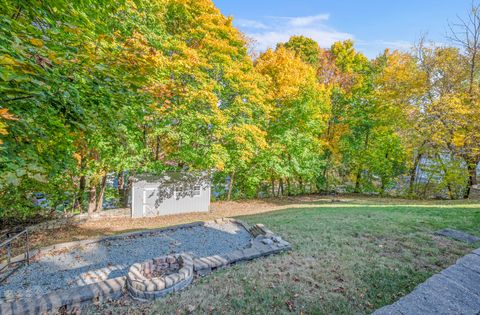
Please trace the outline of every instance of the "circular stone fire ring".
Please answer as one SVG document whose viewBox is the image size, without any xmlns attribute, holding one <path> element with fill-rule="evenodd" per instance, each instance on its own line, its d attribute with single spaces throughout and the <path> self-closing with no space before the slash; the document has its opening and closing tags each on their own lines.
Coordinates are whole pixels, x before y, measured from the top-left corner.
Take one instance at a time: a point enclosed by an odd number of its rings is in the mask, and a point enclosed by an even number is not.
<svg viewBox="0 0 480 315">
<path fill-rule="evenodd" d="M 140 263 L 136 263 L 130 266 L 127 276 L 127 288 L 130 294 L 134 299 L 141 300 L 153 300 L 164 296 L 169 293 L 181 290 L 190 284 L 193 278 L 193 260 L 189 255 L 183 254 L 163 256 Z"/>
</svg>

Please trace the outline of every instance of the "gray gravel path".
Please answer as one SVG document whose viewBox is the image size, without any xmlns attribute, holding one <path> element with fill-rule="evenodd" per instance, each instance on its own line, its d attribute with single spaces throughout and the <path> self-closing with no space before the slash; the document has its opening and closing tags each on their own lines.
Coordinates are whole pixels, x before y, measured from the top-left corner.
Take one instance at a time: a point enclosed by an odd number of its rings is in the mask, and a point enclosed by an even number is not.
<svg viewBox="0 0 480 315">
<path fill-rule="evenodd" d="M 54 290 L 84 285 L 125 275 L 131 264 L 167 254 L 184 252 L 190 254 L 194 257 L 201 257 L 224 253 L 249 246 L 251 238 L 250 234 L 242 227 L 233 223 L 220 223 L 208 222 L 203 225 L 160 232 L 150 236 L 132 237 L 103 241 L 79 247 L 49 252 L 40 256 L 38 260 L 20 269 L 0 286 L 0 302 L 10 301 L 19 298 L 48 293 Z"/>
</svg>

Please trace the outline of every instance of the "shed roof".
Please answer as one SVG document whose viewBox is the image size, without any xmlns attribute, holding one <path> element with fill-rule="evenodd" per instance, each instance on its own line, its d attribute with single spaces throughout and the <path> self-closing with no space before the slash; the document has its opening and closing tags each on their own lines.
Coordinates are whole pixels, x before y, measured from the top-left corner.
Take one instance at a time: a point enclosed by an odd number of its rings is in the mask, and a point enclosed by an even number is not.
<svg viewBox="0 0 480 315">
<path fill-rule="evenodd" d="M 206 172 L 180 172 L 168 171 L 170 172 L 165 172 L 159 175 L 150 173 L 138 174 L 130 178 L 135 182 L 158 183 L 165 184 L 178 184 L 179 182 L 187 184 L 190 183 L 194 185 L 199 183 L 210 182 L 210 175 Z"/>
</svg>

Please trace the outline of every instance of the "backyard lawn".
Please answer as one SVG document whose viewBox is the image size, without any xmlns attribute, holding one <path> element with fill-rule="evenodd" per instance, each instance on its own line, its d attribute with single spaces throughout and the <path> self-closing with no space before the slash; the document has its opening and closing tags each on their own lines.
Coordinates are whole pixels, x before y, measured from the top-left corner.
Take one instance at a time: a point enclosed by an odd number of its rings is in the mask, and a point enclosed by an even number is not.
<svg viewBox="0 0 480 315">
<path fill-rule="evenodd" d="M 332 202 L 325 200 L 297 202 L 289 206 L 262 213 L 237 217 L 249 223 L 262 223 L 291 243 L 293 251 L 234 266 L 196 280 L 186 291 L 171 295 L 152 304 L 136 303 L 126 299 L 90 307 L 86 313 L 139 314 L 149 313 L 164 314 L 289 314 L 367 314 L 384 305 L 394 302 L 432 275 L 440 271 L 480 244 L 469 245 L 433 235 L 434 231 L 448 227 L 462 230 L 480 237 L 480 203 L 439 201 L 423 202 L 389 199 L 367 199 L 363 198 Z"/>
<path fill-rule="evenodd" d="M 45 312 L 100 314 L 369 314 L 400 299 L 430 277 L 480 246 L 480 219 L 480 1 L 381 1 L 340 1 L 112 0 L 0 0 L 0 273 L 0 315 Z M 407 306 L 395 305 L 401 314 L 441 310 L 451 315 L 466 307 L 480 315 L 479 292 L 468 290 L 479 283 L 476 252 L 420 289 Z M 446 230 L 464 236 L 468 243 L 438 235 L 438 230 Z M 150 301 L 140 304 L 127 294 Z"/>
</svg>

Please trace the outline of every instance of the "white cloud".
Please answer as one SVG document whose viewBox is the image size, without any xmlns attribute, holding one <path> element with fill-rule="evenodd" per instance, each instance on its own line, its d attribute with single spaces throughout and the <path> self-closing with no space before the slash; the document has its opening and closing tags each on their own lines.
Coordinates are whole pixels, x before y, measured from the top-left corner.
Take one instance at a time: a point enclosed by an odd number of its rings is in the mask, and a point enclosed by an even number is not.
<svg viewBox="0 0 480 315">
<path fill-rule="evenodd" d="M 377 40 L 365 41 L 356 41 L 356 45 L 365 53 L 367 57 L 372 58 L 376 57 L 380 54 L 386 49 L 395 50 L 406 52 L 410 51 L 413 46 L 413 42 L 408 41 L 404 40 Z"/>
<path fill-rule="evenodd" d="M 244 31 L 248 37 L 253 38 L 256 44 L 254 49 L 257 51 L 263 51 L 269 48 L 274 48 L 279 43 L 288 41 L 291 36 L 296 35 L 301 35 L 309 37 L 317 41 L 323 47 L 330 47 L 334 42 L 355 37 L 351 34 L 338 31 L 325 25 L 329 18 L 329 14 L 317 14 L 319 15 L 292 17 L 276 17 L 274 16 L 266 17 L 260 21 L 242 19 L 234 20 L 234 23 Z"/>
<path fill-rule="evenodd" d="M 353 35 L 332 30 L 307 28 L 294 28 L 289 30 L 275 31 L 262 32 L 247 34 L 256 41 L 256 50 L 263 51 L 269 48 L 274 48 L 279 43 L 287 42 L 291 36 L 298 35 L 302 35 L 313 39 L 318 42 L 321 47 L 328 48 L 335 42 L 344 40 L 349 38 L 353 39 Z"/>
<path fill-rule="evenodd" d="M 291 36 L 298 35 L 302 35 L 313 39 L 318 42 L 321 47 L 328 48 L 335 42 L 350 39 L 355 39 L 354 35 L 350 33 L 340 31 L 327 25 L 330 14 L 316 14 L 318 15 L 291 17 L 268 16 L 261 19 L 261 21 L 244 19 L 234 20 L 234 23 L 244 31 L 246 35 L 254 40 L 253 50 L 259 52 L 264 51 L 269 48 L 275 48 L 278 43 L 287 42 Z M 411 49 L 413 43 L 405 40 L 355 40 L 356 43 L 360 50 L 370 58 L 374 58 L 386 48 L 393 50 L 407 51 Z"/>
<path fill-rule="evenodd" d="M 263 23 L 258 21 L 245 19 L 238 19 L 235 21 L 237 26 L 244 28 L 261 29 L 268 29 L 269 27 Z"/>
<path fill-rule="evenodd" d="M 293 26 L 300 27 L 308 26 L 313 24 L 316 23 L 327 21 L 329 18 L 329 14 L 321 14 L 319 15 L 312 16 L 298 17 L 290 18 L 289 24 Z"/>
</svg>

